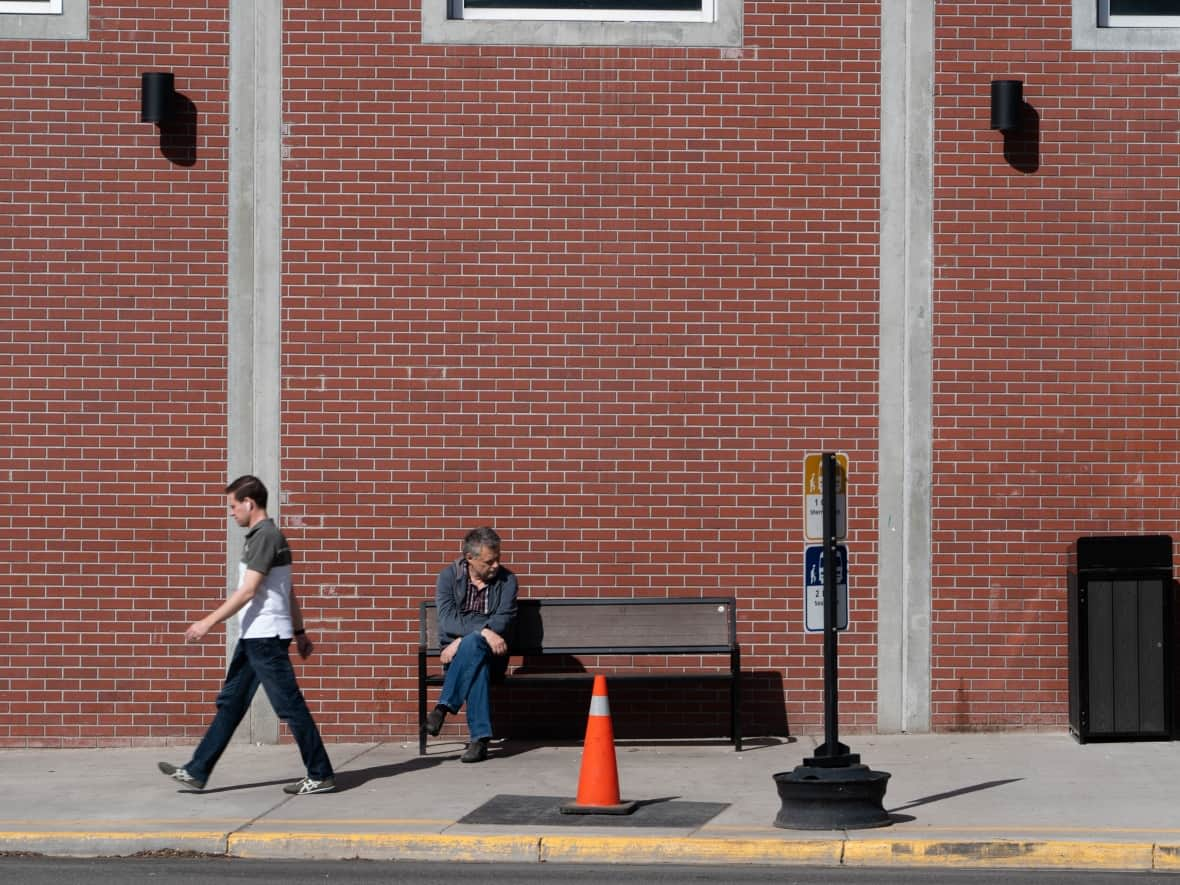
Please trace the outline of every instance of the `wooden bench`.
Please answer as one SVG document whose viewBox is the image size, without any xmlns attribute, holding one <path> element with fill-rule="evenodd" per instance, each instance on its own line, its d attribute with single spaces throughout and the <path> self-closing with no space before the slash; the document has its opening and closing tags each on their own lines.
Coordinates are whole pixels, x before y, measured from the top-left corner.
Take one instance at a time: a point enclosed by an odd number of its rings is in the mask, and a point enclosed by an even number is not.
<svg viewBox="0 0 1180 885">
<path fill-rule="evenodd" d="M 611 680 L 671 681 L 675 680 L 724 681 L 729 689 L 730 738 L 736 750 L 742 750 L 740 718 L 740 650 L 736 640 L 736 610 L 734 597 L 680 597 L 672 598 L 604 598 L 518 599 L 518 614 L 509 656 L 528 657 L 550 655 L 636 656 L 713 655 L 728 656 L 728 670 L 709 670 L 699 667 L 676 667 L 638 672 L 620 670 L 609 676 Z M 419 724 L 424 723 L 428 709 L 427 688 L 443 684 L 441 667 L 431 672 L 427 662 L 439 656 L 436 603 L 423 601 L 420 608 L 420 632 L 418 654 L 418 690 Z M 538 672 L 534 666 L 512 669 L 511 664 L 500 686 L 544 685 L 563 680 L 587 680 L 586 672 Z M 426 734 L 420 730 L 419 754 L 426 753 Z"/>
</svg>

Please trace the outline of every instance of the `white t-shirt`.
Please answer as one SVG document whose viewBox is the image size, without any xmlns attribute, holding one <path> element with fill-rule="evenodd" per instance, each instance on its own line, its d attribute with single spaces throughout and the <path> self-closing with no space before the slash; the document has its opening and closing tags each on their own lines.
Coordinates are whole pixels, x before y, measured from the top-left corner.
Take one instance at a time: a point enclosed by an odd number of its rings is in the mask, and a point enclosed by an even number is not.
<svg viewBox="0 0 1180 885">
<path fill-rule="evenodd" d="M 265 576 L 262 583 L 249 603 L 239 612 L 241 628 L 240 636 L 247 639 L 272 638 L 291 639 L 293 634 L 290 610 L 290 595 L 292 584 L 291 552 L 285 538 L 270 518 L 259 522 L 246 535 L 242 559 L 239 565 L 239 585 L 248 570 L 258 571 Z"/>
</svg>

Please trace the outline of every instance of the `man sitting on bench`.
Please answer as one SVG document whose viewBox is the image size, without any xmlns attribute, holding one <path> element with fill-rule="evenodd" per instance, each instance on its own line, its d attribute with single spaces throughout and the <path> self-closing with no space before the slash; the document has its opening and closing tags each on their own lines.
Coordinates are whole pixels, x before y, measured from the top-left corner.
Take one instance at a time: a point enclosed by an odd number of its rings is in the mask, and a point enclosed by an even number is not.
<svg viewBox="0 0 1180 885">
<path fill-rule="evenodd" d="M 457 713 L 466 702 L 470 742 L 460 760 L 465 763 L 483 762 L 487 757 L 489 740 L 492 735 L 489 685 L 492 675 L 503 675 L 508 665 L 508 641 L 517 613 L 517 579 L 500 561 L 501 538 L 491 527 L 480 527 L 468 532 L 463 541 L 463 556 L 443 569 L 436 582 L 436 598 L 441 662 L 445 669 L 444 682 L 438 705 L 427 715 L 423 730 L 434 737 L 439 734 L 448 713 Z"/>
</svg>

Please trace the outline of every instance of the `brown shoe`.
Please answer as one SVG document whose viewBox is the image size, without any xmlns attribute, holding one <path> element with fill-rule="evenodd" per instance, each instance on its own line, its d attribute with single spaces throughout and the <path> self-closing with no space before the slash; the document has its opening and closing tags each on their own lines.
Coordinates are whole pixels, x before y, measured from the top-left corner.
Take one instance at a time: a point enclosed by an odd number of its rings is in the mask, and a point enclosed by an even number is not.
<svg viewBox="0 0 1180 885">
<path fill-rule="evenodd" d="M 426 720 L 421 729 L 428 735 L 433 736 L 438 736 L 443 726 L 448 710 L 443 705 L 438 705 L 427 715 Z"/>
</svg>

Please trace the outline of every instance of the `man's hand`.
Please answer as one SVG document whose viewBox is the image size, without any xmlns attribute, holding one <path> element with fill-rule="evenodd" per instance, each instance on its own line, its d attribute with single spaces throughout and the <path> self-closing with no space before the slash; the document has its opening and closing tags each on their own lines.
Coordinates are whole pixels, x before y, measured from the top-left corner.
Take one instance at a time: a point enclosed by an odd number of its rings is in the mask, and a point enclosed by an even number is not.
<svg viewBox="0 0 1180 885">
<path fill-rule="evenodd" d="M 295 639 L 298 652 L 301 658 L 305 660 L 310 657 L 314 648 L 313 643 L 306 634 L 296 634 Z"/>
<path fill-rule="evenodd" d="M 494 655 L 501 656 L 507 653 L 507 643 L 500 635 L 488 628 L 483 628 L 481 634 L 488 644 L 490 649 Z"/>
<path fill-rule="evenodd" d="M 207 619 L 203 619 L 195 622 L 189 626 L 185 633 L 185 638 L 187 642 L 197 642 L 204 638 L 212 627 L 212 624 L 207 623 Z"/>
<path fill-rule="evenodd" d="M 457 638 L 450 643 L 447 647 L 441 650 L 440 655 L 440 662 L 444 665 L 449 663 L 454 657 L 458 649 L 461 642 L 461 638 Z"/>
</svg>

